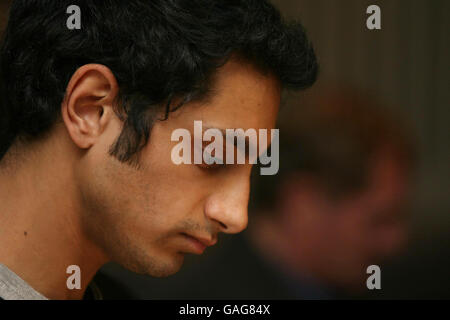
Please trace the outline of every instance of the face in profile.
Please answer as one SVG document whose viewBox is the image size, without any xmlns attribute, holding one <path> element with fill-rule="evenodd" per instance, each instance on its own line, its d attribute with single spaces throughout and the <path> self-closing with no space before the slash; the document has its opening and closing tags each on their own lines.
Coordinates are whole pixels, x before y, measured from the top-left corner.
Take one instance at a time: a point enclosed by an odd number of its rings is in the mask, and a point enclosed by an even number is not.
<svg viewBox="0 0 450 320">
<path fill-rule="evenodd" d="M 75 174 L 83 207 L 83 225 L 93 242 L 101 247 L 107 256 L 132 271 L 157 276 L 166 276 L 177 272 L 181 266 L 186 253 L 201 254 L 206 247 L 215 243 L 220 232 L 237 233 L 246 228 L 251 164 L 237 165 L 222 165 L 188 164 L 176 165 L 171 161 L 171 150 L 178 143 L 170 141 L 173 130 L 184 128 L 193 133 L 194 121 L 202 120 L 204 127 L 223 129 L 270 129 L 274 128 L 280 100 L 280 86 L 275 77 L 263 75 L 250 65 L 231 61 L 218 71 L 214 93 L 206 103 L 189 103 L 171 114 L 167 120 L 154 122 L 149 142 L 139 154 L 139 169 L 121 162 L 107 153 L 109 149 L 121 132 L 122 122 L 116 117 L 106 127 L 99 141 L 76 165 Z"/>
</svg>

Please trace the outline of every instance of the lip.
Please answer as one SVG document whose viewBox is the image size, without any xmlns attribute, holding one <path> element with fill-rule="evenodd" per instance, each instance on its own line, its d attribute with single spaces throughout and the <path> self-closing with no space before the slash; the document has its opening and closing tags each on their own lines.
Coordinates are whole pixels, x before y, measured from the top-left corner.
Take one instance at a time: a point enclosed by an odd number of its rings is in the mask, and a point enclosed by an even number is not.
<svg viewBox="0 0 450 320">
<path fill-rule="evenodd" d="M 203 238 L 197 237 L 185 233 L 181 233 L 188 242 L 189 242 L 190 248 L 193 253 L 200 254 L 202 254 L 207 247 L 214 245 L 214 244 L 218 241 L 214 239 L 208 240 Z"/>
</svg>

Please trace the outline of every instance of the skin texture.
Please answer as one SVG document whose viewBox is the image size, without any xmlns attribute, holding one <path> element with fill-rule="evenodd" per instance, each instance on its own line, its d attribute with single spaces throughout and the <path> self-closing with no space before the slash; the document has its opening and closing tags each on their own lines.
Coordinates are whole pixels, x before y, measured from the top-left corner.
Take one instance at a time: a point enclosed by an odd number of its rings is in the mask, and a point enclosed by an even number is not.
<svg viewBox="0 0 450 320">
<path fill-rule="evenodd" d="M 170 159 L 172 147 L 178 143 L 170 140 L 173 129 L 185 128 L 193 132 L 194 120 L 202 120 L 205 127 L 255 129 L 274 129 L 280 101 L 279 81 L 270 75 L 264 75 L 248 64 L 232 60 L 218 71 L 213 95 L 205 102 L 188 104 L 171 114 L 168 120 L 155 122 L 150 140 L 140 154 L 138 168 L 122 163 L 107 154 L 109 149 L 121 132 L 122 123 L 113 110 L 113 103 L 118 91 L 116 80 L 109 69 L 100 65 L 85 65 L 74 74 L 67 88 L 66 98 L 62 104 L 62 118 L 45 137 L 28 144 L 15 143 L 0 165 L 0 201 L 2 208 L 0 219 L 0 260 L 41 293 L 52 299 L 81 299 L 87 285 L 100 267 L 108 261 L 114 261 L 133 271 L 159 277 L 170 275 L 180 270 L 185 253 L 199 253 L 186 234 L 214 245 L 220 232 L 237 233 L 246 228 L 251 164 L 210 166 L 203 165 L 174 165 Z M 81 267 L 82 290 L 68 290 L 66 286 L 66 267 L 74 264 Z"/>
<path fill-rule="evenodd" d="M 371 162 L 367 186 L 363 189 L 339 199 L 332 199 L 326 194 L 318 181 L 313 177 L 293 173 L 291 179 L 285 182 L 280 191 L 279 214 L 274 218 L 256 218 L 250 228 L 252 241 L 260 248 L 261 252 L 294 276 L 311 277 L 326 286 L 351 291 L 365 289 L 367 276 L 366 270 L 369 265 L 382 263 L 386 259 L 398 253 L 405 245 L 407 238 L 407 226 L 405 213 L 410 186 L 409 172 L 394 155 L 396 151 L 388 147 L 377 151 Z"/>
</svg>

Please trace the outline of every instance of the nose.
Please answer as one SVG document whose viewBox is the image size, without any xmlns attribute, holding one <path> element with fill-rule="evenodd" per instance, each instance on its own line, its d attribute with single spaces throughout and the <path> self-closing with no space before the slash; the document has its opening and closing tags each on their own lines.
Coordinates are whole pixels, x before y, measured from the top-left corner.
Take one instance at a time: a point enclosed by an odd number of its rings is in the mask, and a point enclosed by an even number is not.
<svg viewBox="0 0 450 320">
<path fill-rule="evenodd" d="M 224 233 L 233 234 L 241 232 L 247 227 L 248 221 L 248 206 L 250 187 L 250 182 L 249 177 L 244 177 L 237 179 L 235 178 L 223 184 L 209 196 L 205 204 L 205 214 L 209 220 L 218 225 L 219 231 Z"/>
</svg>

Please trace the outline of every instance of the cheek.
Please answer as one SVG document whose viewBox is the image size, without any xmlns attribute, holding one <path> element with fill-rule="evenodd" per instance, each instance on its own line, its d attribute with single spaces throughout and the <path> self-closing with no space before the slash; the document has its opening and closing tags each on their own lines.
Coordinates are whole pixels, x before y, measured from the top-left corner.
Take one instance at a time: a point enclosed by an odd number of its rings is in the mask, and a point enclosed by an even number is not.
<svg viewBox="0 0 450 320">
<path fill-rule="evenodd" d="M 343 216 L 337 216 L 335 227 L 330 232 L 333 238 L 331 240 L 336 248 L 336 252 L 340 251 L 344 255 L 351 260 L 360 256 L 366 251 L 370 240 L 370 231 L 362 218 L 361 212 L 353 211 L 355 212 L 347 213 L 338 212 L 338 214 L 343 214 Z"/>
<path fill-rule="evenodd" d="M 164 245 L 168 237 L 172 237 L 183 231 L 187 221 L 199 221 L 200 216 L 203 212 L 202 207 L 204 193 L 200 179 L 196 179 L 191 175 L 199 169 L 192 166 L 176 166 L 160 159 L 151 159 L 150 164 L 142 166 L 142 170 L 134 174 L 122 175 L 119 182 L 121 186 L 123 198 L 122 209 L 127 216 L 127 225 L 131 232 L 137 232 L 148 240 L 159 241 Z"/>
<path fill-rule="evenodd" d="M 107 231 L 125 233 L 134 238 L 143 236 L 148 237 L 157 233 L 155 229 L 156 223 L 151 223 L 156 216 L 153 209 L 152 203 L 158 203 L 148 196 L 155 187 L 145 181 L 143 173 L 128 165 L 120 162 L 107 154 L 102 158 L 97 158 L 88 165 L 85 165 L 80 176 L 83 197 L 90 212 L 89 221 L 97 224 Z"/>
</svg>

